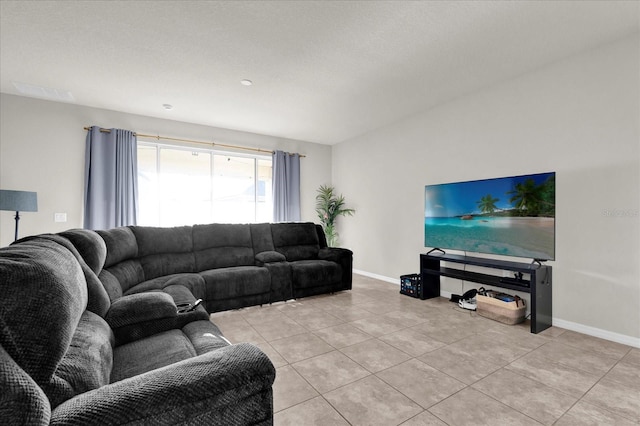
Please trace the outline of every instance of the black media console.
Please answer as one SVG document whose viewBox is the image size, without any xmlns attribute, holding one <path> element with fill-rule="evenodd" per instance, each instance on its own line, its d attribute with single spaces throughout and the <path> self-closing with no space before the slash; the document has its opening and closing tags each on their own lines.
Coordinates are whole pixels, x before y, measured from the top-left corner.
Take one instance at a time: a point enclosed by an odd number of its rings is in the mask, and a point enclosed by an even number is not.
<svg viewBox="0 0 640 426">
<path fill-rule="evenodd" d="M 522 292 L 530 293 L 531 327 L 531 333 L 538 333 L 552 326 L 552 267 L 538 263 L 523 263 L 449 254 L 420 254 L 420 269 L 422 284 L 422 290 L 421 299 L 440 297 L 440 280 L 441 276 L 479 283 L 485 286 L 499 287 Z M 510 272 L 513 276 L 505 277 L 465 270 L 467 265 L 476 266 Z M 442 262 L 448 262 L 447 266 L 442 265 Z"/>
</svg>

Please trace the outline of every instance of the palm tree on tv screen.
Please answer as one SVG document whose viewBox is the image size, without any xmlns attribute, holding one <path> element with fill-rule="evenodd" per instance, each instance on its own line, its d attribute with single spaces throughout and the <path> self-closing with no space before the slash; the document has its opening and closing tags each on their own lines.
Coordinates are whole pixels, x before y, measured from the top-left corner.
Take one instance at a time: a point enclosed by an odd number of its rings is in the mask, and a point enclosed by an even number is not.
<svg viewBox="0 0 640 426">
<path fill-rule="evenodd" d="M 482 213 L 492 213 L 499 209 L 496 204 L 499 200 L 498 198 L 494 198 L 491 194 L 487 194 L 480 199 L 477 203 L 479 208 Z"/>
<path fill-rule="evenodd" d="M 515 186 L 515 190 L 507 192 L 507 195 L 512 195 L 509 201 L 522 215 L 533 216 L 539 215 L 541 209 L 540 204 L 543 199 L 544 185 L 537 185 L 533 179 L 528 179 L 523 183 L 517 183 Z"/>
<path fill-rule="evenodd" d="M 512 195 L 508 202 L 516 204 L 514 206 L 521 215 L 532 216 L 536 216 L 555 217 L 555 176 L 550 176 L 543 183 L 536 185 L 533 179 L 528 179 L 523 183 L 519 183 L 515 185 L 515 190 L 507 192 L 507 195 Z"/>
</svg>

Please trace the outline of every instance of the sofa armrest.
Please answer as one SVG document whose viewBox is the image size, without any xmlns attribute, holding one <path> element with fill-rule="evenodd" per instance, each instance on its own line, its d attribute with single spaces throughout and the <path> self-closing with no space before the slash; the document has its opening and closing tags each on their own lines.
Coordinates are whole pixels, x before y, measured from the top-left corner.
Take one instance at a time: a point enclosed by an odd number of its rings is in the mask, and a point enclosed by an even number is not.
<svg viewBox="0 0 640 426">
<path fill-rule="evenodd" d="M 351 258 L 353 254 L 351 250 L 343 248 L 330 247 L 326 247 L 319 250 L 318 258 L 321 260 L 326 260 L 340 263 L 341 258 Z"/>
<path fill-rule="evenodd" d="M 53 410 L 50 425 L 82 425 L 99 423 L 103 425 L 131 424 L 178 425 L 187 424 L 198 424 L 217 425 L 270 423 L 273 415 L 273 398 L 272 387 L 275 376 L 275 369 L 266 355 L 256 347 L 247 343 L 229 346 L 99 388 L 79 395 L 65 402 Z"/>
<path fill-rule="evenodd" d="M 133 294 L 125 296 L 113 302 L 105 317 L 108 324 L 114 329 L 133 324 L 165 318 L 177 317 L 177 308 L 171 296 L 163 292 L 155 291 L 149 292 Z"/>
<path fill-rule="evenodd" d="M 190 322 L 200 320 L 208 320 L 209 317 L 205 309 L 201 306 L 192 311 L 179 313 L 173 295 L 169 292 L 155 291 L 137 293 L 125 296 L 115 301 L 105 316 L 105 320 L 113 330 L 115 337 L 115 342 L 117 346 L 122 344 L 165 331 L 182 327 Z"/>
<path fill-rule="evenodd" d="M 257 266 L 263 266 L 268 263 L 283 262 L 287 260 L 284 254 L 276 251 L 264 251 L 255 255 L 255 258 Z"/>
<path fill-rule="evenodd" d="M 343 248 L 326 247 L 319 250 L 319 259 L 338 263 L 342 269 L 341 290 L 350 290 L 352 286 L 353 252 L 351 250 Z"/>
</svg>

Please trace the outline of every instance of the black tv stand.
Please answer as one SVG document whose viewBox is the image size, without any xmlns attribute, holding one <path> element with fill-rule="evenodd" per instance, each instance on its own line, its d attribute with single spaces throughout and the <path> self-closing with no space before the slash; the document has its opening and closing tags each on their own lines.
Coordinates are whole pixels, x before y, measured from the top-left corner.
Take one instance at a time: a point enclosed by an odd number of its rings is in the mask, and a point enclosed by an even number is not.
<svg viewBox="0 0 640 426">
<path fill-rule="evenodd" d="M 499 282 L 502 284 L 508 284 L 523 287 L 530 287 L 530 281 L 526 281 L 521 278 L 500 277 Z"/>
<path fill-rule="evenodd" d="M 499 287 L 530 294 L 531 326 L 531 333 L 539 333 L 552 325 L 552 267 L 538 263 L 525 263 L 450 254 L 437 254 L 431 252 L 420 255 L 420 268 L 422 283 L 422 294 L 419 295 L 421 299 L 440 297 L 440 277 L 449 277 L 477 283 L 487 286 Z M 513 272 L 515 277 L 505 277 L 466 270 L 467 265 Z M 442 265 L 443 261 L 454 265 Z M 523 275 L 528 275 L 530 279 L 525 279 Z"/>
<path fill-rule="evenodd" d="M 434 252 L 439 252 L 443 254 L 445 254 L 447 253 L 443 250 L 439 248 L 433 248 L 426 254 L 430 254 Z"/>
</svg>

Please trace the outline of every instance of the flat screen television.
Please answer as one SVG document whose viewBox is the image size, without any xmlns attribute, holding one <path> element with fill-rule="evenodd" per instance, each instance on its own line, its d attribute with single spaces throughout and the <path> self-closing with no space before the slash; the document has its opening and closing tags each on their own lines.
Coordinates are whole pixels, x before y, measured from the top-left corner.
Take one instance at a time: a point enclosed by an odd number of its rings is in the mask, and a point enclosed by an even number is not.
<svg viewBox="0 0 640 426">
<path fill-rule="evenodd" d="M 426 247 L 528 258 L 540 261 L 555 260 L 555 172 L 544 173 L 480 180 L 429 185 L 425 185 L 424 243 Z"/>
</svg>

